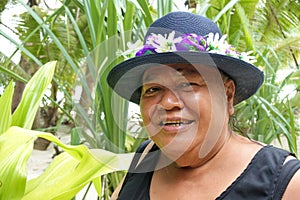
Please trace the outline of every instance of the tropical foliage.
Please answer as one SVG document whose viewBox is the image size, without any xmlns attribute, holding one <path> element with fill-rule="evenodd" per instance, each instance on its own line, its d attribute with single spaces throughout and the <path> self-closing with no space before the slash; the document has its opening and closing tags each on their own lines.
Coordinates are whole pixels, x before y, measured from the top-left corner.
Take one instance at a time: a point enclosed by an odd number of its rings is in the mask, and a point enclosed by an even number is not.
<svg viewBox="0 0 300 200">
<path fill-rule="evenodd" d="M 116 154 L 100 149 L 89 150 L 85 145 L 70 146 L 64 144 L 58 139 L 49 133 L 34 131 L 29 130 L 32 126 L 36 111 L 37 111 L 44 93 L 48 86 L 54 73 L 56 62 L 51 62 L 45 64 L 32 78 L 26 86 L 20 103 L 15 112 L 11 116 L 11 103 L 14 90 L 12 86 L 12 81 L 8 86 L 0 99 L 0 102 L 3 106 L 4 114 L 0 118 L 0 156 L 0 165 L 1 169 L 0 176 L 0 199 L 39 199 L 41 196 L 46 199 L 70 199 L 76 195 L 85 185 L 92 181 L 100 196 L 101 192 L 101 175 L 120 170 L 125 170 L 129 164 L 132 157 L 130 154 Z M 41 137 L 51 141 L 62 148 L 64 152 L 55 157 L 53 161 L 42 175 L 35 179 L 27 181 L 27 174 L 26 165 L 33 149 L 34 140 Z M 71 184 L 65 184 L 64 180 L 68 180 Z"/>
<path fill-rule="evenodd" d="M 93 154 L 90 150 L 80 145 L 76 147 L 65 146 L 51 135 L 40 132 L 46 129 L 54 134 L 61 123 L 70 123 L 72 138 L 80 138 L 75 144 L 83 144 L 89 148 L 103 149 L 116 153 L 133 152 L 146 136 L 143 129 L 139 124 L 139 118 L 135 121 L 128 119 L 130 104 L 113 93 L 106 83 L 105 79 L 110 67 L 132 55 L 128 50 L 128 43 L 142 39 L 146 29 L 154 19 L 178 8 L 172 0 L 158 0 L 151 4 L 145 0 L 124 0 L 120 1 L 110 0 L 74 0 L 58 1 L 58 7 L 50 7 L 42 1 L 13 0 L 0 2 L 0 11 L 5 11 L 5 5 L 20 5 L 25 12 L 15 17 L 16 22 L 15 27 L 2 26 L 0 34 L 18 48 L 9 58 L 1 54 L 0 64 L 0 86 L 7 87 L 0 99 L 0 105 L 6 105 L 1 120 L 0 133 L 8 132 L 1 136 L 1 142 L 11 143 L 14 135 L 19 134 L 19 142 L 11 147 L 17 150 L 20 145 L 26 155 L 22 160 L 22 167 L 15 171 L 13 165 L 5 165 L 10 174 L 17 173 L 14 177 L 21 183 L 19 198 L 35 188 L 26 185 L 24 166 L 32 149 L 32 143 L 36 137 L 45 137 L 62 146 L 66 153 L 60 154 L 42 176 L 28 183 L 30 185 L 41 185 L 36 190 L 46 191 L 45 185 L 47 181 L 59 182 L 63 179 L 56 179 L 61 172 L 57 167 L 62 158 L 71 162 L 66 167 L 78 165 L 84 169 L 83 160 L 90 159 Z M 265 73 L 265 83 L 254 97 L 236 106 L 234 124 L 240 133 L 266 143 L 271 143 L 274 139 L 287 140 L 290 150 L 297 153 L 297 140 L 299 132 L 300 82 L 299 61 L 299 35 L 300 3 L 296 0 L 291 1 L 255 0 L 202 0 L 196 1 L 188 0 L 189 11 L 207 16 L 215 21 L 227 36 L 229 43 L 237 47 L 239 51 L 255 51 L 256 63 Z M 114 173 L 99 177 L 107 166 L 102 163 L 88 174 L 84 173 L 76 178 L 70 179 L 72 171 L 64 176 L 65 180 L 73 180 L 63 189 L 70 191 L 70 198 L 85 184 L 93 180 L 97 186 L 99 194 L 103 199 L 109 199 L 111 193 L 121 180 L 124 172 Z M 30 104 L 30 97 L 22 97 L 20 93 L 33 75 L 46 63 L 57 59 L 53 80 L 49 72 L 44 71 L 50 86 L 42 84 L 40 80 L 30 85 L 48 87 L 46 95 L 41 100 L 42 89 L 37 90 L 40 98 Z M 34 120 L 43 118 L 46 123 L 33 126 L 38 132 L 29 131 Z M 93 158 L 90 165 L 98 165 L 99 162 L 111 157 L 104 154 L 101 160 Z M 20 51 L 20 62 L 12 63 L 12 57 Z M 16 41 L 10 34 L 18 34 L 20 42 Z M 10 80 L 15 80 L 15 96 Z M 4 191 L 8 192 L 10 188 L 4 190 L 0 183 L 0 195 Z M 34 119 L 35 112 L 44 114 Z M 281 92 L 287 88 L 291 89 L 288 94 Z M 8 33 L 3 30 L 8 27 L 13 32 Z M 27 129 L 9 128 L 12 126 L 19 126 Z M 6 162 L 2 162 L 6 155 L 0 159 L 0 166 Z M 1 143 L 0 151 L 5 150 Z M 30 93 L 24 90 L 25 96 Z M 289 71 L 288 75 L 282 72 Z"/>
</svg>

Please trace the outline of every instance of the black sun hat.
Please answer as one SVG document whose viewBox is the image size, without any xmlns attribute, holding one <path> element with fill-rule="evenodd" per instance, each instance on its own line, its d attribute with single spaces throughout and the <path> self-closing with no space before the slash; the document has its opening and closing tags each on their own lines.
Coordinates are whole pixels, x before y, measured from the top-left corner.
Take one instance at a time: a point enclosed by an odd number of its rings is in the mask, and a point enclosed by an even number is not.
<svg viewBox="0 0 300 200">
<path fill-rule="evenodd" d="M 207 66 L 217 67 L 221 71 L 230 77 L 235 82 L 236 90 L 233 104 L 237 104 L 253 95 L 263 83 L 264 77 L 263 72 L 250 63 L 252 58 L 246 53 L 240 53 L 235 50 L 233 46 L 229 45 L 225 40 L 216 24 L 209 19 L 202 16 L 186 12 L 171 12 L 152 23 L 146 34 L 143 48 L 137 52 L 136 57 L 127 60 L 115 66 L 108 74 L 107 81 L 111 88 L 120 96 L 134 103 L 139 104 L 141 92 L 142 78 L 145 70 L 153 66 L 173 64 L 178 63 L 187 64 L 201 64 Z"/>
</svg>

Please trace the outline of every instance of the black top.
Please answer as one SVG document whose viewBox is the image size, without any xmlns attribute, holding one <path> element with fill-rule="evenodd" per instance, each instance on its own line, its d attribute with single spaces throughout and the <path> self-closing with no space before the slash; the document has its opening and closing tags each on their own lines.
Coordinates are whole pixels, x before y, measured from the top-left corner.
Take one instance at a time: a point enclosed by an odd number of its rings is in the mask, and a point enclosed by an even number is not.
<svg viewBox="0 0 300 200">
<path fill-rule="evenodd" d="M 284 162 L 287 156 L 292 154 L 287 151 L 268 145 L 258 151 L 241 175 L 215 200 L 258 200 L 281 199 L 284 192 L 290 180 L 294 174 L 300 167 L 300 160 L 291 160 L 283 165 Z M 136 167 L 140 154 L 136 154 L 133 160 L 128 173 L 127 174 L 123 185 L 119 195 L 119 200 L 150 200 L 150 195 L 149 191 L 154 167 L 155 169 L 156 161 L 160 154 L 157 146 L 155 144 L 150 151 L 140 164 Z M 146 143 L 142 144 L 137 152 L 142 152 L 146 145 Z"/>
</svg>

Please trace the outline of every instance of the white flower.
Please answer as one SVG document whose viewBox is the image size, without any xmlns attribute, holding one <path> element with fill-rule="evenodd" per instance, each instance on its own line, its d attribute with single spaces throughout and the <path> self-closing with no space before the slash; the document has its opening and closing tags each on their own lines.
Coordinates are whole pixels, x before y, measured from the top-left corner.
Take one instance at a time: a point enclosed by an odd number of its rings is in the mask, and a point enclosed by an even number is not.
<svg viewBox="0 0 300 200">
<path fill-rule="evenodd" d="M 127 47 L 130 49 L 135 49 L 140 48 L 143 44 L 141 40 L 137 40 L 135 43 L 129 42 L 127 42 Z"/>
<path fill-rule="evenodd" d="M 256 56 L 253 56 L 249 55 L 253 53 L 253 51 L 249 51 L 247 52 L 241 52 L 240 57 L 240 59 L 244 61 L 252 64 L 256 62 L 257 61 L 255 57 Z"/>
<path fill-rule="evenodd" d="M 163 36 L 162 34 L 153 34 L 149 35 L 145 43 L 144 48 L 147 49 L 151 46 L 155 49 L 154 53 L 169 52 L 173 52 L 179 50 L 179 52 L 181 47 L 177 50 L 176 44 L 181 42 L 180 46 L 185 45 L 189 50 L 188 46 L 189 47 L 194 47 L 189 49 L 191 50 L 195 50 L 194 45 L 190 43 L 195 42 L 200 45 L 202 45 L 202 42 L 196 41 L 198 36 L 194 33 L 186 34 L 180 37 L 175 38 L 175 30 L 170 33 Z M 237 52 L 235 48 L 226 41 L 227 35 L 223 35 L 220 39 L 220 35 L 217 33 L 209 33 L 206 38 L 204 36 L 205 44 L 202 46 L 205 48 L 206 52 L 224 55 L 240 59 L 246 62 L 252 63 L 256 62 L 255 57 L 250 55 L 253 52 L 243 52 L 241 53 Z M 136 43 L 130 47 L 136 47 L 137 45 Z M 202 51 L 201 48 L 197 50 Z M 186 41 L 187 37 L 189 40 Z"/>
<path fill-rule="evenodd" d="M 120 50 L 122 49 L 117 50 L 116 55 L 120 56 L 124 56 L 125 58 L 132 57 L 134 56 L 132 55 L 135 55 L 136 50 L 140 48 L 142 48 L 140 47 L 144 45 L 143 44 L 141 40 L 137 40 L 135 43 L 129 42 L 127 44 L 128 49 L 125 51 Z"/>
<path fill-rule="evenodd" d="M 175 31 L 172 31 L 168 36 L 166 35 L 164 36 L 160 34 L 151 34 L 148 38 L 146 42 L 147 45 L 150 45 L 156 48 L 156 52 L 160 53 L 161 52 L 169 52 L 176 51 L 176 47 L 175 44 L 180 42 L 182 39 L 181 37 L 175 38 L 174 39 L 175 33 Z"/>
<path fill-rule="evenodd" d="M 227 52 L 232 48 L 231 45 L 229 45 L 225 39 L 226 39 L 227 35 L 223 35 L 220 39 L 220 35 L 218 33 L 214 34 L 215 33 L 209 33 L 207 39 L 208 49 L 209 47 L 208 51 L 212 53 L 224 54 L 224 55 L 228 54 L 225 52 Z"/>
</svg>

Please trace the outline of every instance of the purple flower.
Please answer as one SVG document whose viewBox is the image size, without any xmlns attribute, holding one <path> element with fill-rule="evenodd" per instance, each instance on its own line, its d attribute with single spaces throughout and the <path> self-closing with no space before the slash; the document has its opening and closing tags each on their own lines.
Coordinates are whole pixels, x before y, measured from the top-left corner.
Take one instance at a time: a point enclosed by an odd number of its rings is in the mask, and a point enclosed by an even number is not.
<svg viewBox="0 0 300 200">
<path fill-rule="evenodd" d="M 186 34 L 182 36 L 182 39 L 180 43 L 181 45 L 186 47 L 186 49 L 191 50 L 195 50 L 206 51 L 206 49 L 204 45 L 203 47 L 202 41 L 200 39 L 203 39 L 199 37 L 199 39 L 199 41 L 197 36 L 192 34 Z"/>
<path fill-rule="evenodd" d="M 196 38 L 198 42 L 198 44 L 202 45 L 206 50 L 208 48 L 208 44 L 205 37 L 201 36 L 197 36 Z"/>
<path fill-rule="evenodd" d="M 161 53 L 163 52 L 186 51 L 198 51 L 214 53 L 218 54 L 225 55 L 241 59 L 247 62 L 254 60 L 253 56 L 249 56 L 249 53 L 240 53 L 236 51 L 236 49 L 225 40 L 226 36 L 225 34 L 220 38 L 219 34 L 210 33 L 206 36 L 199 36 L 193 33 L 183 35 L 179 37 L 175 38 L 175 32 L 173 31 L 167 35 L 155 34 L 153 33 L 147 37 L 144 46 L 140 50 L 136 52 L 136 57 L 144 55 Z"/>
<path fill-rule="evenodd" d="M 140 56 L 145 55 L 156 53 L 158 52 L 155 51 L 155 47 L 148 45 L 144 45 L 143 48 L 136 52 L 136 57 Z"/>
<path fill-rule="evenodd" d="M 186 51 L 190 50 L 188 46 L 186 44 L 182 43 L 177 43 L 175 44 L 177 51 Z"/>
</svg>

